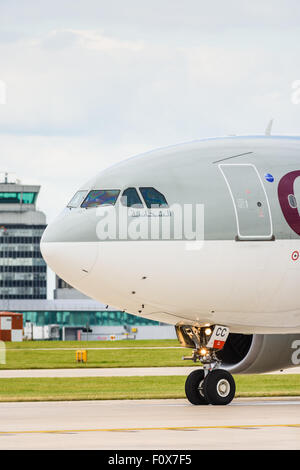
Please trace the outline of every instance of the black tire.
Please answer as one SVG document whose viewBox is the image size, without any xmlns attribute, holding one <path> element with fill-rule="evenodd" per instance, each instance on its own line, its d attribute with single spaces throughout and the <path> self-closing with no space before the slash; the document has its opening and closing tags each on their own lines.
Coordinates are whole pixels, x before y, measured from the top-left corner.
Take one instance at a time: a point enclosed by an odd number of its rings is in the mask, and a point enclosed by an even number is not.
<svg viewBox="0 0 300 470">
<path fill-rule="evenodd" d="M 230 403 L 233 399 L 235 395 L 235 382 L 232 376 L 228 371 L 220 369 L 216 369 L 208 373 L 203 383 L 203 394 L 205 398 L 210 404 L 215 405 L 226 405 Z"/>
<path fill-rule="evenodd" d="M 204 383 L 204 370 L 200 369 L 197 369 L 190 374 L 187 378 L 185 384 L 185 391 L 187 399 L 194 405 L 208 405 L 208 403 L 204 396 L 202 388 Z"/>
</svg>

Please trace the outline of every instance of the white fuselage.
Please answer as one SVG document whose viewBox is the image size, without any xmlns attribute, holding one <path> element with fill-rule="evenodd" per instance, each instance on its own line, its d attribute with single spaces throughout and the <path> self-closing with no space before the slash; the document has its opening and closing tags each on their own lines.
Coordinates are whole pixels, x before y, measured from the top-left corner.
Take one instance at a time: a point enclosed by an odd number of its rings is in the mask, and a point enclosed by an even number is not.
<svg viewBox="0 0 300 470">
<path fill-rule="evenodd" d="M 85 294 L 107 304 L 130 313 L 158 321 L 173 324 L 179 323 L 204 325 L 209 324 L 223 324 L 229 326 L 231 332 L 256 333 L 292 333 L 300 331 L 299 286 L 300 263 L 292 259 L 291 254 L 296 247 L 300 250 L 300 242 L 290 241 L 277 241 L 273 243 L 222 241 L 204 241 L 202 246 L 193 248 L 191 242 L 165 241 L 117 241 L 115 242 L 84 242 L 68 244 L 64 243 L 51 245 L 44 249 L 49 265 L 55 266 L 56 272 Z M 84 266 L 88 272 L 77 269 Z"/>
<path fill-rule="evenodd" d="M 70 206 L 46 229 L 41 245 L 43 256 L 51 268 L 62 278 L 88 296 L 132 314 L 171 324 L 195 324 L 199 326 L 217 324 L 229 326 L 231 333 L 300 333 L 300 216 L 297 204 L 298 183 L 293 183 L 300 175 L 300 142 L 298 138 L 258 138 L 235 138 L 198 142 L 155 152 L 123 162 L 103 172 L 81 188 L 77 197 L 105 197 L 111 213 L 116 210 L 120 212 L 119 229 L 125 220 L 143 231 L 148 220 L 159 220 L 155 209 L 147 209 L 147 200 L 143 200 L 143 205 L 128 217 L 122 213 L 121 195 L 129 188 L 141 201 L 144 193 L 155 188 L 166 199 L 171 209 L 175 204 L 203 206 L 203 233 L 199 240 L 177 239 L 173 232 L 169 238 L 115 238 L 101 239 L 98 229 L 102 211 L 78 202 Z M 169 215 L 169 207 L 160 219 L 167 222 Z"/>
</svg>

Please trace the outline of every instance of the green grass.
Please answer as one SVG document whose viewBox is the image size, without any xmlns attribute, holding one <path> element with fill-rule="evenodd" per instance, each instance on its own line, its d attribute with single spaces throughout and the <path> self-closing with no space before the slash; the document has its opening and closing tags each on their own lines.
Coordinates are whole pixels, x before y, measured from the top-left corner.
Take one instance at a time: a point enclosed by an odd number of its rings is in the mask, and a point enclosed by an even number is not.
<svg viewBox="0 0 300 470">
<path fill-rule="evenodd" d="M 6 364 L 0 366 L 0 370 L 5 369 L 43 369 L 72 368 L 91 368 L 95 367 L 104 368 L 129 367 L 177 366 L 184 366 L 188 365 L 182 361 L 182 355 L 186 353 L 184 349 L 180 350 L 136 350 L 96 351 L 94 350 L 88 351 L 88 361 L 86 364 L 76 363 L 75 356 L 75 351 L 59 351 L 55 350 L 43 351 L 28 350 L 14 351 L 7 351 L 6 356 Z"/>
<path fill-rule="evenodd" d="M 237 396 L 242 397 L 249 397 L 258 396 L 262 397 L 279 396 L 300 396 L 300 375 L 296 374 L 273 374 L 271 375 L 242 375 L 234 376 L 237 390 Z"/>
<path fill-rule="evenodd" d="M 0 379 L 0 402 L 15 401 L 42 401 L 65 400 L 93 400 L 116 399 L 185 398 L 184 387 L 185 377 L 177 376 L 160 376 L 156 377 L 119 377 L 55 378 L 26 378 Z M 235 376 L 237 390 L 236 397 L 283 396 L 295 396 L 300 395 L 300 375 L 257 375 L 245 376 Z"/>
<path fill-rule="evenodd" d="M 7 348 L 6 353 L 6 364 L 0 364 L 0 370 L 7 369 L 46 369 L 69 368 L 91 368 L 95 367 L 104 368 L 129 367 L 182 366 L 193 365 L 193 362 L 186 362 L 182 361 L 182 355 L 190 355 L 191 351 L 187 349 L 181 348 L 177 340 L 166 340 L 162 341 L 144 340 L 123 341 L 71 342 L 34 341 L 19 343 L 6 343 Z M 79 364 L 75 361 L 76 349 L 95 348 L 128 348 L 132 347 L 132 349 L 100 350 L 88 350 L 88 362 L 85 364 Z M 139 349 L 145 347 L 168 347 L 174 346 L 180 349 Z M 38 350 L 43 348 L 47 350 Z"/>
</svg>

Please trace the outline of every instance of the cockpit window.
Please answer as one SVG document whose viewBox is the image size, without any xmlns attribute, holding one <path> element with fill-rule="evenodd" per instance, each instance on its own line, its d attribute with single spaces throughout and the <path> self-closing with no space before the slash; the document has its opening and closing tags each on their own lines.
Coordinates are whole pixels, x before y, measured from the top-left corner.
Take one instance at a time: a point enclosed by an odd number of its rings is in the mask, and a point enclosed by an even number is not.
<svg viewBox="0 0 300 470">
<path fill-rule="evenodd" d="M 87 191 L 85 190 L 81 191 L 76 192 L 76 193 L 68 204 L 67 207 L 71 208 L 75 208 L 79 206 L 81 204 L 85 197 L 87 193 Z"/>
<path fill-rule="evenodd" d="M 163 194 L 158 191 L 152 187 L 143 187 L 139 188 L 144 199 L 146 204 L 147 208 L 167 208 L 168 204 Z"/>
<path fill-rule="evenodd" d="M 115 205 L 117 199 L 120 192 L 120 190 L 91 190 L 88 195 L 84 201 L 81 205 L 81 207 L 85 208 L 89 208 L 101 206 Z"/>
<path fill-rule="evenodd" d="M 135 188 L 127 188 L 127 189 L 123 191 L 123 193 L 121 197 L 121 201 L 122 205 L 128 207 L 143 208 L 143 204 Z"/>
</svg>

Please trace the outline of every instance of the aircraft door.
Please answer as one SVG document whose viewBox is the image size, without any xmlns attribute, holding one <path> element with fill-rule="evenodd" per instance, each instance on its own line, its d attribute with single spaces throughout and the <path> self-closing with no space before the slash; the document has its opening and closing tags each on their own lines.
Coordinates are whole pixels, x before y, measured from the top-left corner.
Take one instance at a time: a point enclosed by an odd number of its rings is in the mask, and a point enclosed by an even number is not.
<svg viewBox="0 0 300 470">
<path fill-rule="evenodd" d="M 262 181 L 255 165 L 251 164 L 219 164 L 220 171 L 222 172 L 232 199 L 236 217 L 237 229 L 237 238 L 240 240 L 269 240 L 273 239 L 273 231 L 271 213 L 267 195 Z"/>
</svg>

